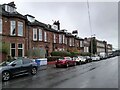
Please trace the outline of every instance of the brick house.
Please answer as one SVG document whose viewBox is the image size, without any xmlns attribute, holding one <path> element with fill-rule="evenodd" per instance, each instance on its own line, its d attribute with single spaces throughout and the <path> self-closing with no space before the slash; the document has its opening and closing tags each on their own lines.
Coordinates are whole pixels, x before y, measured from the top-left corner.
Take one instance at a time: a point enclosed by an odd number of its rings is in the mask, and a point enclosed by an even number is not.
<svg viewBox="0 0 120 90">
<path fill-rule="evenodd" d="M 26 40 L 26 18 L 22 15 L 17 12 L 16 9 L 14 2 L 11 2 L 11 3 L 0 5 L 0 6 L 2 9 L 2 17 L 0 18 L 1 24 L 0 34 L 2 38 L 1 40 L 3 40 L 0 42 L 5 42 L 9 43 L 10 48 L 10 52 L 9 54 L 13 57 L 17 56 L 18 57 L 23 57 L 25 53 L 26 49 L 25 46 L 26 42 L 25 44 Z"/>
<path fill-rule="evenodd" d="M 0 30 L 1 42 L 5 42 L 9 43 L 10 50 L 9 55 L 13 57 L 22 57 L 27 56 L 28 53 L 30 49 L 41 49 L 46 51 L 45 56 L 50 56 L 50 53 L 53 51 L 65 51 L 76 52 L 74 51 L 83 52 L 89 52 L 90 40 L 92 39 L 86 39 L 88 38 L 83 39 L 72 34 L 67 32 L 67 30 L 63 29 L 64 30 L 60 30 L 60 22 L 58 21 L 56 21 L 51 25 L 40 22 L 37 20 L 36 20 L 34 16 L 28 14 L 24 16 L 16 11 L 16 6 L 13 1 L 10 3 L 1 5 L 0 6 L 2 9 L 2 17 L 0 17 Z M 108 45 L 106 41 L 105 45 L 106 49 L 103 51 L 110 53 L 111 53 L 112 47 L 113 46 L 109 44 Z M 98 44 L 99 45 L 100 41 Z M 0 57 L 2 56 L 1 54 Z"/>
</svg>

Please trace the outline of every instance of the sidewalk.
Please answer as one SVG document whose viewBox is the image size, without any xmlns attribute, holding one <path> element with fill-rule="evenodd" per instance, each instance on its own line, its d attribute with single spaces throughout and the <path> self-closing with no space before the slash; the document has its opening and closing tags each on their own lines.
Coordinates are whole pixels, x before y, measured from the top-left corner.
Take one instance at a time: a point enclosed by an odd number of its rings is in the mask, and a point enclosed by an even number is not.
<svg viewBox="0 0 120 90">
<path fill-rule="evenodd" d="M 38 71 L 45 70 L 51 68 L 53 68 L 55 64 L 55 61 L 49 61 L 51 62 L 47 62 L 47 65 L 39 66 L 38 67 Z"/>
</svg>

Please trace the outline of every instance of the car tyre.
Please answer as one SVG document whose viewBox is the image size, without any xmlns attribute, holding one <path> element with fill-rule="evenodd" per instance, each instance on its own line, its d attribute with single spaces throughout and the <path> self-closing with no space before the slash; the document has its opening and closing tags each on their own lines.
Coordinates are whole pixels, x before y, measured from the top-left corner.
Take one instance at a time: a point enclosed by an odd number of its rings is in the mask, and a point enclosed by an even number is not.
<svg viewBox="0 0 120 90">
<path fill-rule="evenodd" d="M 78 64 L 75 62 L 74 65 L 75 66 Z"/>
<path fill-rule="evenodd" d="M 34 75 L 37 73 L 37 70 L 34 66 L 31 70 L 31 74 Z"/>
<path fill-rule="evenodd" d="M 56 64 L 56 68 L 59 68 L 58 64 L 57 66 Z"/>
<path fill-rule="evenodd" d="M 8 71 L 4 71 L 2 74 L 2 81 L 8 81 L 9 80 L 11 76 L 9 72 Z"/>
<path fill-rule="evenodd" d="M 69 66 L 68 62 L 65 67 L 68 68 Z"/>
</svg>

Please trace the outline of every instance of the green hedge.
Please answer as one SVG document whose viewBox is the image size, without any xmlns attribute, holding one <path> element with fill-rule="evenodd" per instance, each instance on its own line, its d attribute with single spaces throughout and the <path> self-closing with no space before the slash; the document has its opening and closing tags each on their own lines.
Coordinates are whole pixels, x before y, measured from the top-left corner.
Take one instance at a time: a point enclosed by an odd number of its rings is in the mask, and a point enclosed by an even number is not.
<svg viewBox="0 0 120 90">
<path fill-rule="evenodd" d="M 59 56 L 50 56 L 52 57 L 47 57 L 47 61 L 49 62 L 50 61 L 55 61 L 59 58 L 61 57 Z"/>
<path fill-rule="evenodd" d="M 62 57 L 67 56 L 71 56 L 71 53 L 66 51 L 53 51 L 51 54 L 51 56 L 64 56 Z"/>
</svg>

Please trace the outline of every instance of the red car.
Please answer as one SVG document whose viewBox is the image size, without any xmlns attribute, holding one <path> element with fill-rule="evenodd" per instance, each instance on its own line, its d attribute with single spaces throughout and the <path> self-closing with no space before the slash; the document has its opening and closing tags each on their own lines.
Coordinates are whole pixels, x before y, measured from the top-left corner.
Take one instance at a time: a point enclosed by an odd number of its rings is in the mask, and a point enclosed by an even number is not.
<svg viewBox="0 0 120 90">
<path fill-rule="evenodd" d="M 58 61 L 57 59 L 55 64 L 57 68 L 63 66 L 67 68 L 67 67 L 71 66 L 75 66 L 76 65 L 76 61 L 74 60 L 70 57 L 61 57 L 63 58 L 59 58 Z"/>
</svg>

